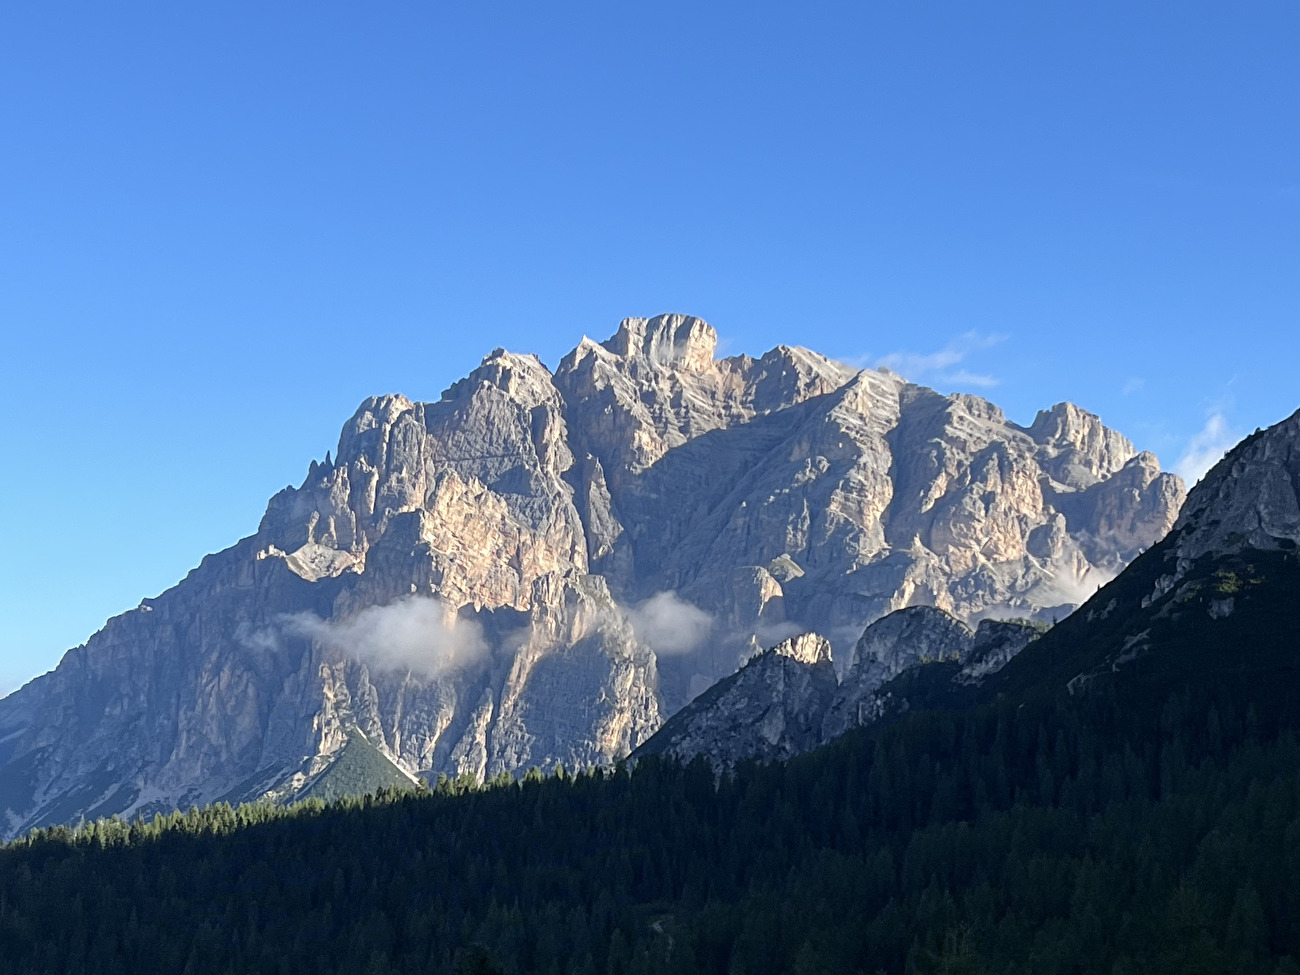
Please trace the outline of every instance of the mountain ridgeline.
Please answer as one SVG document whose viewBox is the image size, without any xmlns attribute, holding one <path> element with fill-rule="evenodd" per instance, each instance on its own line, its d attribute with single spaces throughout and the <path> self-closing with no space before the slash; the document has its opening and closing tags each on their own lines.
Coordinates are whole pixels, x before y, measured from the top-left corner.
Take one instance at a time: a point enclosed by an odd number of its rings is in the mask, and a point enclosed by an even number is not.
<svg viewBox="0 0 1300 975">
<path fill-rule="evenodd" d="M 723 679 L 676 714 L 651 738 L 631 754 L 634 760 L 661 753 L 686 763 L 698 756 L 721 769 L 749 760 L 780 761 L 811 750 L 854 728 L 871 725 L 914 705 L 909 695 L 900 693 L 902 687 L 919 680 L 931 687 L 939 673 L 952 692 L 973 688 L 1000 669 L 1048 627 L 1019 620 L 982 620 L 974 632 L 949 614 L 931 607 L 901 609 L 868 626 L 856 645 L 851 666 L 841 682 L 836 680 L 827 642 L 815 634 L 797 636 L 755 656 L 733 676 Z"/>
<path fill-rule="evenodd" d="M 375 799 L 214 807 L 142 821 L 38 830 L 0 850 L 0 938 L 8 971 L 186 972 L 573 973 L 740 975 L 744 973 L 997 972 L 1298 972 L 1300 965 L 1300 423 L 1300 413 L 1239 445 L 1192 492 L 1173 530 L 1063 621 L 1045 631 L 1015 621 L 969 628 L 938 610 L 903 610 L 867 629 L 843 678 L 835 675 L 827 639 L 805 634 L 758 655 L 650 741 L 689 741 L 681 725 L 737 714 L 728 742 L 743 750 L 759 739 L 789 754 L 703 755 L 683 765 L 667 746 L 610 769 L 439 782 L 432 795 L 390 791 Z M 849 730 L 816 748 L 841 719 Z M 748 695 L 751 708 L 722 707 Z M 815 713 L 796 701 L 825 701 Z"/>
<path fill-rule="evenodd" d="M 760 357 L 715 358 L 716 334 L 698 318 L 670 315 L 624 321 L 607 342 L 584 340 L 551 371 L 534 357 L 497 350 L 432 403 L 391 396 L 368 399 L 344 426 L 336 452 L 311 465 L 305 481 L 272 497 L 257 532 L 203 561 L 181 583 L 109 622 L 47 673 L 0 702 L 0 834 L 113 814 L 129 816 L 220 800 L 289 799 L 447 775 L 487 779 L 529 768 L 606 766 L 648 742 L 664 721 L 759 651 L 802 633 L 822 634 L 830 674 L 863 676 L 850 654 L 867 625 L 905 607 L 931 606 L 962 620 L 1062 617 L 1169 530 L 1185 497 L 1182 483 L 1089 413 L 1061 403 L 1019 427 L 983 398 L 937 393 L 882 370 L 856 370 L 805 349 L 781 346 Z"/>
<path fill-rule="evenodd" d="M 821 662 L 781 646 L 755 658 L 682 709 L 633 755 L 666 754 L 684 762 L 700 757 L 723 769 L 745 760 L 771 761 L 806 752 L 854 728 L 875 725 L 914 710 L 961 709 L 992 694 L 1062 683 L 1071 694 L 1085 694 L 1095 682 L 1110 683 L 1121 671 L 1130 690 L 1152 663 L 1147 651 L 1154 642 L 1172 645 L 1187 626 L 1187 602 L 1204 609 L 1207 619 L 1191 614 L 1202 626 L 1234 614 L 1239 592 L 1265 581 L 1264 564 L 1283 574 L 1300 536 L 1300 420 L 1300 413 L 1267 432 L 1248 439 L 1213 470 L 1191 495 L 1171 534 L 1135 562 L 1106 592 L 1112 595 L 1100 606 L 1095 601 L 1048 633 L 1045 626 L 1021 620 L 982 621 L 974 632 L 952 616 L 931 606 L 898 610 L 867 627 L 854 650 L 853 662 L 843 679 L 814 680 Z M 1231 672 L 1233 654 L 1225 653 L 1200 661 L 1201 667 Z M 1018 660 L 1018 654 L 1042 636 L 1047 649 Z M 1048 675 L 1042 668 L 1059 657 L 1065 669 Z M 1273 587 L 1279 597 L 1286 598 L 1285 588 Z M 1267 629 L 1271 640 L 1286 636 Z"/>
</svg>

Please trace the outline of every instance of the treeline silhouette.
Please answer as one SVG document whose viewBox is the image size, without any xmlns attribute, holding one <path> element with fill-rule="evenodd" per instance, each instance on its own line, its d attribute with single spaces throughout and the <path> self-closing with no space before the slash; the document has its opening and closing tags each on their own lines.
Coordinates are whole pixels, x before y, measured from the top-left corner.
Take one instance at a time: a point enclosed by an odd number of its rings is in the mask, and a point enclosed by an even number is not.
<svg viewBox="0 0 1300 975">
<path fill-rule="evenodd" d="M 1300 744 L 1296 686 L 1297 561 L 1280 555 L 1277 562 L 1240 568 L 1235 616 L 1214 622 L 1189 599 L 1152 626 L 1151 664 L 1139 672 L 1104 675 L 1073 694 L 1055 679 L 960 710 L 919 712 L 877 729 L 859 731 L 785 765 L 742 767 L 719 777 L 701 760 L 684 767 L 655 757 L 628 768 L 478 782 L 441 780 L 430 790 L 278 807 L 221 805 L 132 823 L 113 821 L 37 831 L 0 849 L 0 971 L 16 973 L 361 973 L 628 973 L 1119 972 L 1300 972 Z M 1085 652 L 1077 623 L 1057 627 L 1016 671 L 1023 682 L 1037 665 L 1067 675 L 1067 640 Z M 1148 586 L 1141 580 L 1104 591 L 1098 600 L 1127 599 Z M 1206 599 L 1228 586 L 1221 572 L 1206 576 Z"/>
<path fill-rule="evenodd" d="M 929 714 L 871 737 L 860 733 L 786 766 L 743 768 L 719 781 L 702 761 L 685 768 L 655 759 L 628 771 L 528 776 L 520 783 L 441 782 L 431 794 L 396 793 L 288 808 L 220 805 L 131 824 L 112 821 L 38 831 L 0 851 L 0 969 L 14 973 L 651 972 L 1100 971 L 1293 971 L 1300 948 L 1300 746 L 1294 734 L 1205 691 L 1173 694 L 1154 719 L 1097 699 L 1048 707 L 993 706 L 968 714 Z"/>
</svg>

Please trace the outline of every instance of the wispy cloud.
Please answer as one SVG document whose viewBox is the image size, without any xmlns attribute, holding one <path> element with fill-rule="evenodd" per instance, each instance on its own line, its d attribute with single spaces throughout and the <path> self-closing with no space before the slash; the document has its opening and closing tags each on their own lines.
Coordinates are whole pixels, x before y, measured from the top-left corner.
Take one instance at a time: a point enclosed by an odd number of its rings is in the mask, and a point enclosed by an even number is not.
<svg viewBox="0 0 1300 975">
<path fill-rule="evenodd" d="M 673 591 L 663 591 L 627 610 L 629 620 L 638 639 L 647 644 L 659 655 L 678 655 L 692 652 L 700 647 L 709 636 L 713 628 L 713 619 L 707 612 L 681 599 Z"/>
<path fill-rule="evenodd" d="M 475 621 L 458 619 L 453 609 L 436 597 L 410 596 L 382 606 L 371 606 L 344 620 L 326 620 L 308 612 L 282 617 L 279 624 L 283 632 L 308 638 L 378 669 L 389 670 L 409 670 L 427 676 L 435 676 L 467 666 L 484 656 L 488 650 L 481 626 Z M 256 635 L 263 639 L 274 636 L 264 633 Z"/>
<path fill-rule="evenodd" d="M 991 348 L 1006 341 L 1009 336 L 998 333 L 986 334 L 970 330 L 957 337 L 936 352 L 920 353 L 901 350 L 877 359 L 875 365 L 885 367 L 911 380 L 943 385 L 987 388 L 999 384 L 995 376 L 958 367 L 972 354 Z"/>
<path fill-rule="evenodd" d="M 1145 380 L 1140 377 L 1129 377 L 1124 384 L 1121 391 L 1122 395 L 1127 396 L 1140 392 L 1145 387 Z"/>
<path fill-rule="evenodd" d="M 1240 436 L 1232 429 L 1224 412 L 1217 409 L 1211 412 L 1201 430 L 1190 438 L 1184 451 L 1175 465 L 1175 470 L 1189 486 L 1200 480 L 1239 440 Z"/>
</svg>

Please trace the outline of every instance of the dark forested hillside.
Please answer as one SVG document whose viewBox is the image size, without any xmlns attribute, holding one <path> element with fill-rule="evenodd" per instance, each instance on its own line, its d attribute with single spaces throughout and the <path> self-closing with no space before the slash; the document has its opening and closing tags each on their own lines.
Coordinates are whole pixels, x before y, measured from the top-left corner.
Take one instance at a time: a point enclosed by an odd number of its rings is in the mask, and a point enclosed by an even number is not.
<svg viewBox="0 0 1300 975">
<path fill-rule="evenodd" d="M 1165 601 L 1142 602 L 1163 555 L 1157 547 L 1077 614 L 1022 653 L 983 701 L 907 715 L 782 765 L 744 767 L 718 781 L 703 761 L 684 768 L 652 758 L 629 770 L 474 786 L 444 782 L 430 795 L 403 793 L 284 809 L 220 806 L 143 823 L 103 822 L 77 831 L 42 831 L 0 850 L 0 969 L 9 972 L 557 972 L 877 972 L 1300 971 L 1300 745 L 1295 674 L 1300 562 L 1292 552 L 1257 553 L 1196 565 Z M 1145 635 L 1140 654 L 1125 646 L 1134 625 Z"/>
</svg>

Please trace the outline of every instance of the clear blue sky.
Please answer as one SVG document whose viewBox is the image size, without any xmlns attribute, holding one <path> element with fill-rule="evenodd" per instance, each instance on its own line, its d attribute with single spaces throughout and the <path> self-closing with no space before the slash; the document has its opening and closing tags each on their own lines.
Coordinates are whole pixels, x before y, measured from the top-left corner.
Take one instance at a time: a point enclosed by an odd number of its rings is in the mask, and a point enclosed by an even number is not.
<svg viewBox="0 0 1300 975">
<path fill-rule="evenodd" d="M 1171 466 L 1300 407 L 1300 7 L 1292 3 L 763 4 L 565 3 L 6 4 L 0 16 L 0 381 L 6 420 L 0 495 L 5 545 L 0 570 L 0 693 L 45 670 L 113 615 L 173 584 L 204 555 L 254 531 L 269 495 L 302 477 L 364 396 L 392 390 L 431 399 L 494 346 L 536 352 L 551 365 L 585 333 L 603 339 L 623 316 L 684 310 L 712 321 L 730 353 L 798 343 L 863 364 L 885 361 L 933 386 L 984 393 L 1020 422 L 1063 398 L 1093 410 Z"/>
</svg>

